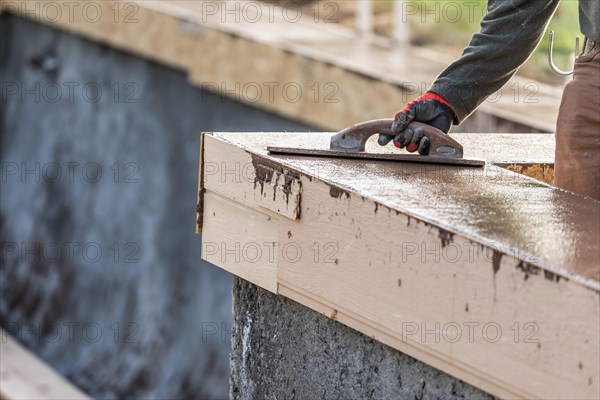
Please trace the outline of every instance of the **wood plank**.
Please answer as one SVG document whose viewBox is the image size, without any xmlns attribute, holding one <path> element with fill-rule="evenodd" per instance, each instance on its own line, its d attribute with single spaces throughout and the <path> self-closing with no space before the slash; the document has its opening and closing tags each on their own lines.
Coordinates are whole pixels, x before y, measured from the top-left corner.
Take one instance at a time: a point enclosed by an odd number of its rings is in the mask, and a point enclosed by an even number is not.
<svg viewBox="0 0 600 400">
<path fill-rule="evenodd" d="M 214 193 L 209 192 L 204 195 L 204 212 L 207 217 L 202 240 L 202 259 L 214 264 L 263 288 L 277 293 L 277 285 L 276 266 L 278 262 L 278 221 L 273 217 L 245 207 Z"/>
<path fill-rule="evenodd" d="M 57 373 L 48 365 L 26 349 L 7 333 L 0 328 L 0 398 L 4 400 L 22 399 L 26 400 L 37 399 L 88 399 L 89 397 Z"/>
<path fill-rule="evenodd" d="M 570 193 L 489 164 L 478 172 L 470 168 L 430 166 L 410 163 L 374 162 L 269 155 L 265 150 L 268 145 L 327 146 L 330 133 L 216 133 L 205 136 L 205 153 L 228 154 L 225 169 L 237 164 L 251 165 L 259 160 L 296 175 L 302 186 L 300 219 L 277 218 L 278 245 L 291 251 L 277 257 L 276 269 L 278 292 L 480 388 L 502 397 L 537 398 L 597 398 L 599 394 L 600 354 L 598 339 L 600 335 L 600 227 L 596 221 L 600 213 L 600 202 Z M 244 206 L 248 214 L 265 209 L 251 200 L 254 195 L 252 182 L 215 182 L 207 189 Z M 526 153 L 505 156 L 506 151 L 520 146 L 507 146 L 503 138 L 497 138 L 497 159 L 533 161 Z M 473 136 L 467 148 L 488 150 L 482 143 L 494 137 Z M 259 230 L 252 240 L 260 240 Z"/>
</svg>

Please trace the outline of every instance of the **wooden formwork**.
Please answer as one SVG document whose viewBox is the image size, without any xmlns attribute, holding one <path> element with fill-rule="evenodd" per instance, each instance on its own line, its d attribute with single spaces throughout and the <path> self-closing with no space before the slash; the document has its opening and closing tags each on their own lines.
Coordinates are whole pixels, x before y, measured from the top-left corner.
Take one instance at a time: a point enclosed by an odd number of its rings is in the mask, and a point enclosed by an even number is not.
<svg viewBox="0 0 600 400">
<path fill-rule="evenodd" d="M 198 209 L 204 259 L 267 290 L 283 295 L 475 386 L 503 398 L 597 399 L 600 394 L 600 343 L 600 249 L 599 202 L 490 164 L 483 169 L 391 162 L 268 155 L 267 145 L 327 148 L 330 133 L 208 133 L 203 135 Z M 527 135 L 514 137 L 516 153 L 511 155 L 501 137 L 474 135 L 461 138 L 472 156 L 486 157 L 490 161 L 515 165 L 535 161 L 517 145 L 529 143 Z M 544 152 L 549 155 L 551 148 L 548 142 Z"/>
</svg>

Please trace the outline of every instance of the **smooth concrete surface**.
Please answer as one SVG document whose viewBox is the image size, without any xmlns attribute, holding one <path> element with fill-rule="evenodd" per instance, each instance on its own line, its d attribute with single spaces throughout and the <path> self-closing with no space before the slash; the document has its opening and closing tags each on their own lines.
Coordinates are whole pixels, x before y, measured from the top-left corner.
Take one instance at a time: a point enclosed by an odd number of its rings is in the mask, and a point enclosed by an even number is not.
<svg viewBox="0 0 600 400">
<path fill-rule="evenodd" d="M 189 86 L 184 74 L 41 25 L 3 13 L 0 24 L 0 74 L 3 95 L 0 111 L 0 159 L 2 167 L 0 222 L 2 253 L 0 264 L 0 325 L 77 386 L 96 398 L 225 398 L 228 392 L 231 315 L 231 278 L 227 273 L 200 261 L 201 238 L 194 233 L 199 137 L 202 130 L 306 130 L 311 129 Z"/>
<path fill-rule="evenodd" d="M 412 399 L 416 400 L 435 399 L 494 399 L 494 397 L 442 372 L 282 296 L 274 294 L 235 276 L 233 289 L 234 325 L 232 340 L 231 371 L 231 399 Z"/>
</svg>

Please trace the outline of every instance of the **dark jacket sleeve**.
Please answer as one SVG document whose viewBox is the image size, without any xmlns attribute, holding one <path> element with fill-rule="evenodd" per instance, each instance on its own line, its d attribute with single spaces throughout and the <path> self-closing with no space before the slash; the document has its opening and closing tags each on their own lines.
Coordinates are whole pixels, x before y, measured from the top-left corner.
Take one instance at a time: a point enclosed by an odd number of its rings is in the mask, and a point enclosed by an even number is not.
<svg viewBox="0 0 600 400">
<path fill-rule="evenodd" d="M 458 60 L 451 64 L 435 81 L 430 90 L 444 97 L 457 113 L 457 124 L 465 119 L 489 96 L 498 90 L 514 75 L 516 71 L 528 58 L 540 42 L 550 19 L 558 6 L 560 0 L 489 0 L 486 14 L 481 23 L 481 31 L 473 36 L 469 45 Z"/>
</svg>

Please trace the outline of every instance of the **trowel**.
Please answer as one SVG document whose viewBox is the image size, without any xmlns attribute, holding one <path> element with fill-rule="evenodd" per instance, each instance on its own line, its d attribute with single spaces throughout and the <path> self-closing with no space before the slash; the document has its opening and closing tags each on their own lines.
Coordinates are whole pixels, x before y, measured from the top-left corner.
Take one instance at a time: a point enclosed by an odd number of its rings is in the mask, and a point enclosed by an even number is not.
<svg viewBox="0 0 600 400">
<path fill-rule="evenodd" d="M 382 134 L 393 135 L 391 128 L 394 119 L 378 119 L 360 123 L 339 132 L 331 137 L 329 149 L 293 148 L 268 146 L 267 150 L 274 154 L 286 154 L 308 156 L 319 156 L 339 158 L 353 158 L 426 163 L 469 166 L 474 167 L 481 167 L 485 165 L 485 160 L 475 159 L 463 159 L 463 146 L 445 133 L 429 125 L 417 122 L 413 122 L 408 126 L 413 129 L 419 128 L 423 129 L 425 136 L 430 140 L 430 150 L 429 155 L 423 155 L 403 153 L 373 153 L 365 151 L 366 141 L 374 134 Z"/>
</svg>

